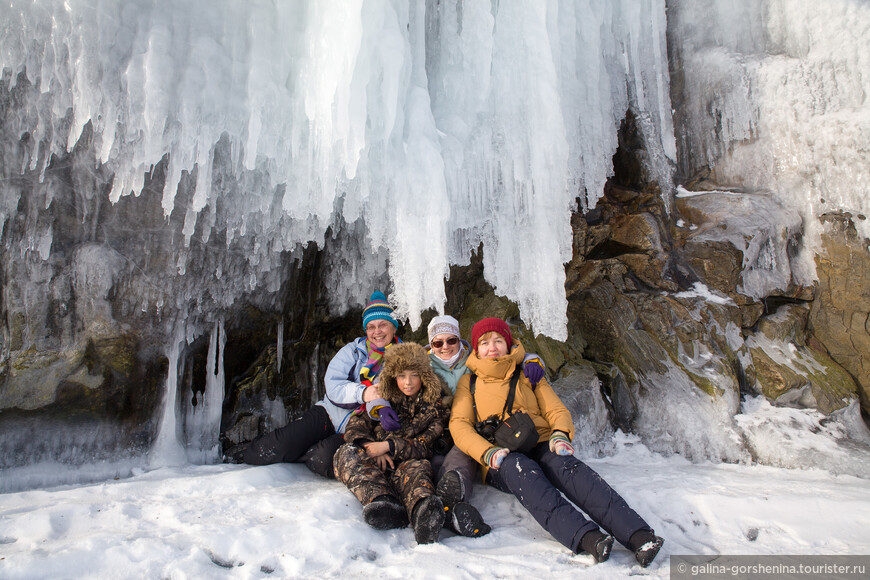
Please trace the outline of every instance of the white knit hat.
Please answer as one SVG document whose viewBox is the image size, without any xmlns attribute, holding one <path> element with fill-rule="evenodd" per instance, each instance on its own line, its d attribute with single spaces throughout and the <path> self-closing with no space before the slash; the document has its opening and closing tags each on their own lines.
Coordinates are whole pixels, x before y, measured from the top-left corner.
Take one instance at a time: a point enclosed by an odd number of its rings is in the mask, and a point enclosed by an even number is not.
<svg viewBox="0 0 870 580">
<path fill-rule="evenodd" d="M 459 323 L 454 317 L 447 315 L 433 317 L 427 328 L 429 341 L 431 342 L 433 338 L 439 334 L 450 334 L 454 335 L 458 338 L 461 338 L 460 334 Z"/>
</svg>

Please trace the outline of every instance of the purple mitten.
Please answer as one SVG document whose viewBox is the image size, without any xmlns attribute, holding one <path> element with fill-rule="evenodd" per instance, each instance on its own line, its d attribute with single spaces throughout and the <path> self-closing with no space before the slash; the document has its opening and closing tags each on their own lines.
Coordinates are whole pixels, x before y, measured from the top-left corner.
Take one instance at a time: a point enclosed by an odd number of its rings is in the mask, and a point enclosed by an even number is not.
<svg viewBox="0 0 870 580">
<path fill-rule="evenodd" d="M 370 401 L 365 404 L 366 410 L 372 420 L 379 420 L 379 413 L 380 409 L 385 408 L 390 408 L 390 403 L 385 399 L 381 398 L 377 398 Z"/>
<path fill-rule="evenodd" d="M 379 409 L 379 416 L 382 427 L 387 431 L 391 432 L 399 430 L 401 426 L 396 413 L 391 407 L 383 407 Z"/>
<path fill-rule="evenodd" d="M 531 360 L 524 364 L 523 369 L 523 373 L 530 382 L 532 386 L 536 386 L 539 381 L 544 377 L 544 370 L 541 364 L 536 360 Z"/>
</svg>

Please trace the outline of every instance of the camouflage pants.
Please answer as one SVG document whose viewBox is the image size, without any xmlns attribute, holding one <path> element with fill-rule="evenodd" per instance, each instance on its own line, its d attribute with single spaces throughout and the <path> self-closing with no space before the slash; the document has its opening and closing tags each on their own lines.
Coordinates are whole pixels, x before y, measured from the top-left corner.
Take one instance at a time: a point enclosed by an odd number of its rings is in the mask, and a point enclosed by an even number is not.
<svg viewBox="0 0 870 580">
<path fill-rule="evenodd" d="M 375 460 L 367 456 L 365 450 L 345 443 L 337 451 L 334 458 L 334 465 L 336 477 L 339 481 L 343 482 L 364 506 L 370 503 L 379 496 L 387 495 L 401 499 L 410 517 L 417 502 L 423 498 L 434 494 L 434 488 L 431 463 L 427 460 L 407 460 L 397 464 L 394 471 L 381 471 Z"/>
</svg>

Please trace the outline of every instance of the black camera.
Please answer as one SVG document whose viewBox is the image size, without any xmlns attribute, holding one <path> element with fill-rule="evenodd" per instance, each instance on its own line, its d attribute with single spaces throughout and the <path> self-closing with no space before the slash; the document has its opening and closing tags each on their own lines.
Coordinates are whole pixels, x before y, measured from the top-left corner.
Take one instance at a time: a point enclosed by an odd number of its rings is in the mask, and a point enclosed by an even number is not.
<svg viewBox="0 0 870 580">
<path fill-rule="evenodd" d="M 496 430 L 497 430 L 501 422 L 498 416 L 492 415 L 482 421 L 478 421 L 475 425 L 475 428 L 478 434 L 489 441 L 493 443 Z"/>
</svg>

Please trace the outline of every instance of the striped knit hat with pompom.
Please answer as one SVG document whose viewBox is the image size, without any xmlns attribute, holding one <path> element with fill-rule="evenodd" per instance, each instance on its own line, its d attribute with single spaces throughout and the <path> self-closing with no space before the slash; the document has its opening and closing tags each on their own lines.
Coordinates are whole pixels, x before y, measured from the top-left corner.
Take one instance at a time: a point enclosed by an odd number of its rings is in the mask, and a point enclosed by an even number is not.
<svg viewBox="0 0 870 580">
<path fill-rule="evenodd" d="M 388 303 L 384 294 L 380 291 L 376 291 L 371 294 L 369 302 L 367 303 L 363 312 L 363 328 L 365 328 L 370 321 L 380 319 L 389 320 L 398 330 L 398 321 L 396 320 L 393 307 Z"/>
</svg>

